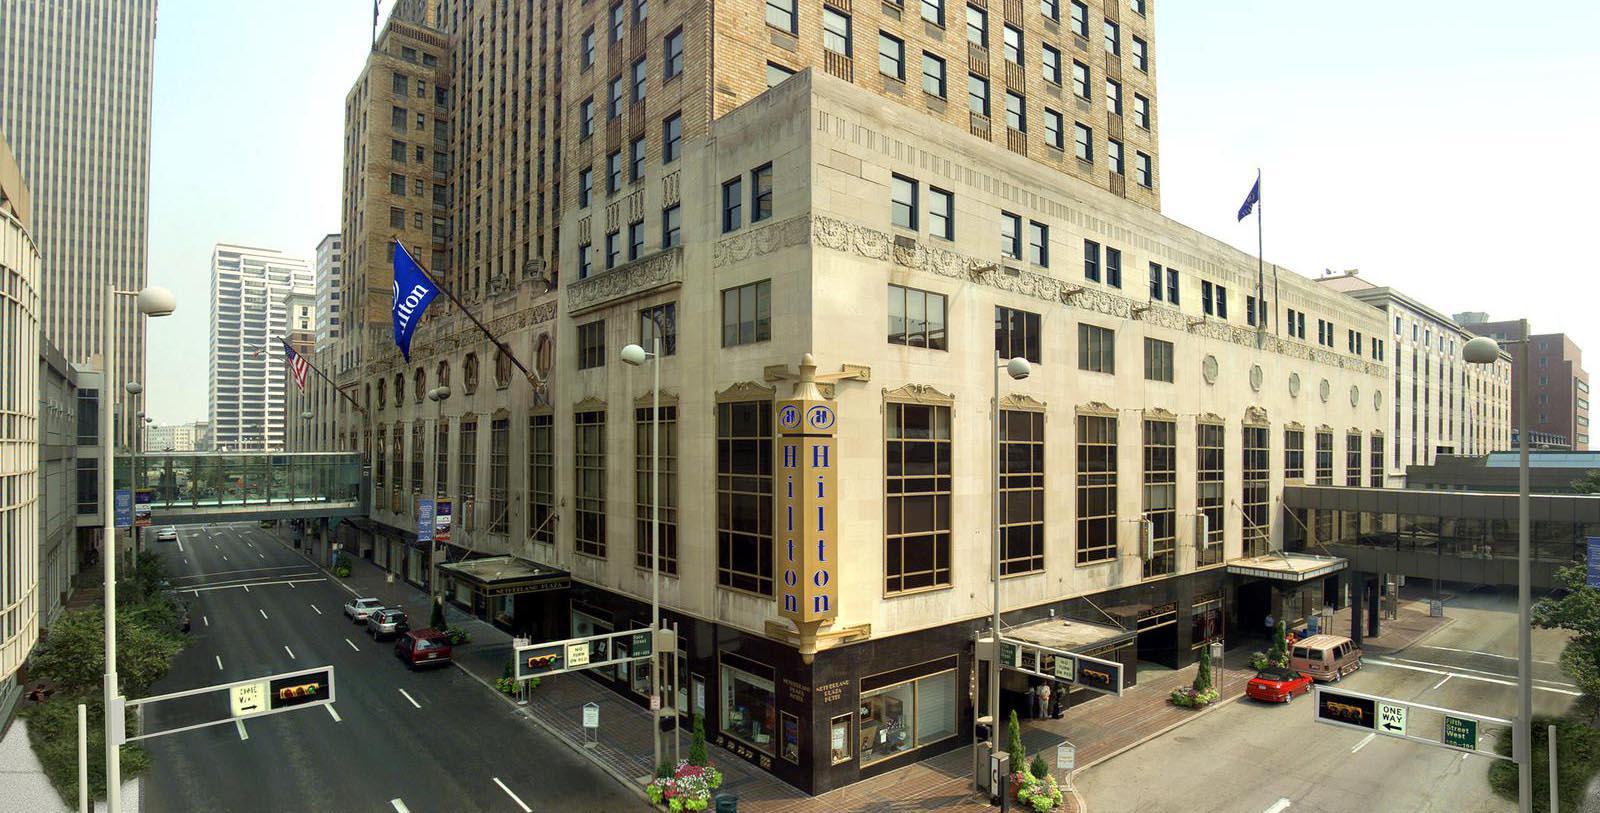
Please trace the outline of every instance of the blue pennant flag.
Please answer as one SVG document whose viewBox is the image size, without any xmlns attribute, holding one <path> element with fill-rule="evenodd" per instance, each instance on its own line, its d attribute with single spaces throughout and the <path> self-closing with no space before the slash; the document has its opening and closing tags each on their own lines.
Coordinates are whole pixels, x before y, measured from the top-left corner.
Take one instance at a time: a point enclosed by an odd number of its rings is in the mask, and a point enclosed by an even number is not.
<svg viewBox="0 0 1600 813">
<path fill-rule="evenodd" d="M 1242 221 L 1246 217 L 1251 214 L 1254 208 L 1260 201 L 1260 178 L 1259 175 L 1238 212 L 1238 220 Z"/>
<path fill-rule="evenodd" d="M 409 347 L 412 334 L 424 311 L 439 292 L 438 288 L 419 267 L 400 242 L 396 239 L 393 266 L 393 300 L 392 311 L 394 340 L 405 359 L 409 362 Z"/>
</svg>

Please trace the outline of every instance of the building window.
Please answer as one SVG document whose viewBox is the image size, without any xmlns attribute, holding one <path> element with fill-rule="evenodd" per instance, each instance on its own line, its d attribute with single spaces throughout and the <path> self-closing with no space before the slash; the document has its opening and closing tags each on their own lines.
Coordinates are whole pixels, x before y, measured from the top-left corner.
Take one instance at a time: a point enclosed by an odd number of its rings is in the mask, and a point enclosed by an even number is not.
<svg viewBox="0 0 1600 813">
<path fill-rule="evenodd" d="M 1201 285 L 1203 310 L 1206 315 L 1223 319 L 1227 319 L 1227 292 L 1224 286 L 1207 281 L 1202 281 Z"/>
<path fill-rule="evenodd" d="M 575 491 L 575 522 L 574 537 L 575 551 L 579 554 L 604 558 L 606 554 L 606 519 L 605 488 L 606 474 L 605 411 L 587 411 L 574 414 Z"/>
<path fill-rule="evenodd" d="M 1075 60 L 1072 64 L 1072 84 L 1075 95 L 1084 100 L 1089 100 L 1090 70 L 1088 66 Z"/>
<path fill-rule="evenodd" d="M 607 270 L 613 268 L 618 264 L 621 254 L 620 240 L 621 236 L 619 232 L 613 231 L 607 233 L 605 237 L 605 265 Z"/>
<path fill-rule="evenodd" d="M 1118 175 L 1125 175 L 1124 154 L 1124 147 L 1123 143 L 1114 139 L 1108 139 L 1107 144 L 1108 165 L 1111 173 Z"/>
<path fill-rule="evenodd" d="M 622 182 L 622 158 L 620 150 L 609 153 L 607 157 L 607 193 L 614 194 L 621 189 Z"/>
<path fill-rule="evenodd" d="M 1087 39 L 1089 34 L 1088 21 L 1088 6 L 1080 0 L 1072 0 L 1070 11 L 1070 28 L 1077 36 Z"/>
<path fill-rule="evenodd" d="M 767 163 L 751 171 L 751 185 L 752 189 L 750 222 L 753 224 L 770 218 L 772 214 L 773 198 L 773 188 L 772 163 Z"/>
<path fill-rule="evenodd" d="M 610 10 L 610 43 L 615 44 L 621 42 L 623 36 L 624 24 L 626 17 L 626 9 L 623 3 L 617 2 Z"/>
<path fill-rule="evenodd" d="M 373 490 L 381 504 L 382 496 L 385 491 L 385 479 L 387 472 L 386 459 L 387 437 L 387 428 L 380 427 L 377 431 L 377 441 L 374 449 L 375 461 L 372 472 Z"/>
<path fill-rule="evenodd" d="M 918 225 L 918 185 L 916 181 L 897 174 L 891 178 L 891 223 L 897 227 L 915 230 Z"/>
<path fill-rule="evenodd" d="M 448 418 L 442 418 L 437 421 L 435 444 L 434 489 L 435 497 L 444 498 L 448 495 L 448 466 L 451 458 L 449 454 L 449 431 Z"/>
<path fill-rule="evenodd" d="M 969 42 L 980 47 L 987 48 L 987 15 L 986 10 L 969 5 L 966 7 L 967 13 L 967 38 Z"/>
<path fill-rule="evenodd" d="M 1123 112 L 1123 102 L 1122 85 L 1118 82 L 1108 78 L 1106 81 L 1106 93 L 1108 113 L 1115 115 L 1121 116 Z"/>
<path fill-rule="evenodd" d="M 675 204 L 665 208 L 662 213 L 662 245 L 663 249 L 671 248 L 679 245 L 681 241 L 681 204 Z"/>
<path fill-rule="evenodd" d="M 852 56 L 852 22 L 850 16 L 839 12 L 824 5 L 823 10 L 823 45 L 824 49 L 848 58 Z"/>
<path fill-rule="evenodd" d="M 592 193 L 592 169 L 586 167 L 579 171 L 578 196 L 578 204 L 580 209 L 586 208 L 590 205 Z"/>
<path fill-rule="evenodd" d="M 1112 329 L 1081 323 L 1078 326 L 1078 366 L 1079 370 L 1115 374 L 1115 333 Z"/>
<path fill-rule="evenodd" d="M 595 34 L 593 26 L 582 32 L 581 39 L 580 62 L 582 69 L 588 69 L 593 65 L 595 58 Z"/>
<path fill-rule="evenodd" d="M 768 596 L 773 595 L 773 569 L 774 565 L 772 512 L 773 438 L 771 401 L 718 403 L 717 449 L 718 497 L 718 583 L 723 586 Z"/>
<path fill-rule="evenodd" d="M 1029 259 L 1032 264 L 1047 268 L 1049 264 L 1049 226 L 1035 221 L 1030 221 L 1029 236 Z"/>
<path fill-rule="evenodd" d="M 509 418 L 499 418 L 491 420 L 490 473 L 487 529 L 490 534 L 506 534 L 508 525 L 509 501 Z"/>
<path fill-rule="evenodd" d="M 924 92 L 942 99 L 946 97 L 946 65 L 944 60 L 925 51 L 923 55 L 923 88 Z"/>
<path fill-rule="evenodd" d="M 1385 463 L 1384 459 L 1385 451 L 1383 439 L 1380 434 L 1374 433 L 1369 438 L 1369 488 L 1382 488 L 1385 483 Z"/>
<path fill-rule="evenodd" d="M 677 574 L 676 510 L 677 506 L 676 427 L 676 406 L 662 406 L 659 415 L 660 448 L 658 457 L 660 469 L 659 484 L 660 492 L 658 522 L 662 573 Z M 635 409 L 636 489 L 636 567 L 647 569 L 652 568 L 652 498 L 651 441 L 654 428 L 650 407 Z"/>
<path fill-rule="evenodd" d="M 636 183 L 644 178 L 645 151 L 645 138 L 639 137 L 630 142 L 629 151 L 630 175 L 630 181 Z"/>
<path fill-rule="evenodd" d="M 1118 23 L 1107 19 L 1104 23 L 1104 29 L 1105 51 L 1113 55 L 1120 55 L 1120 27 Z"/>
<path fill-rule="evenodd" d="M 879 61 L 880 73 L 900 81 L 904 81 L 904 46 L 902 40 L 880 31 L 879 46 Z"/>
<path fill-rule="evenodd" d="M 1136 152 L 1136 165 L 1135 169 L 1136 183 L 1140 186 L 1146 188 L 1153 188 L 1152 158 L 1143 152 Z"/>
<path fill-rule="evenodd" d="M 662 142 L 663 164 L 670 163 L 678 159 L 680 153 L 682 132 L 681 113 L 674 113 L 663 120 L 663 135 Z"/>
<path fill-rule="evenodd" d="M 528 503 L 530 507 L 528 514 L 528 536 L 535 543 L 555 544 L 554 456 L 553 417 L 549 414 L 530 416 L 528 425 L 529 439 Z"/>
<path fill-rule="evenodd" d="M 1284 433 L 1284 476 L 1286 480 L 1304 480 L 1304 434 L 1302 430 L 1294 429 L 1286 429 Z"/>
<path fill-rule="evenodd" d="M 631 101 L 635 104 L 643 102 L 647 96 L 647 64 L 645 58 L 641 57 L 633 62 L 631 68 Z"/>
<path fill-rule="evenodd" d="M 952 193 L 929 186 L 929 205 L 928 218 L 929 234 L 948 240 L 954 240 L 954 206 Z"/>
<path fill-rule="evenodd" d="M 1001 212 L 1001 249 L 1003 257 L 1011 259 L 1020 259 L 1022 254 L 1021 243 L 1021 220 L 1020 216 L 1007 212 Z"/>
<path fill-rule="evenodd" d="M 1059 22 L 1060 17 L 1059 0 L 1040 0 L 1040 13 L 1051 20 Z"/>
<path fill-rule="evenodd" d="M 1047 44 L 1043 44 L 1041 61 L 1042 67 L 1042 75 L 1045 80 L 1056 85 L 1060 85 L 1062 80 L 1061 67 L 1061 56 L 1059 50 Z"/>
<path fill-rule="evenodd" d="M 1022 52 L 1022 30 L 1008 24 L 1003 26 L 1003 54 L 1006 61 L 1019 65 L 1023 65 Z"/>
<path fill-rule="evenodd" d="M 792 35 L 797 34 L 796 21 L 796 0 L 766 0 L 766 24 Z"/>
<path fill-rule="evenodd" d="M 654 351 L 654 342 L 658 337 L 661 342 L 660 352 L 664 356 L 675 355 L 676 345 L 676 303 L 669 302 L 640 310 L 640 346 Z"/>
<path fill-rule="evenodd" d="M 1025 98 L 1021 95 L 1008 90 L 1006 94 L 1006 108 L 1007 124 L 1010 129 L 1026 133 Z"/>
<path fill-rule="evenodd" d="M 935 350 L 947 350 L 946 297 L 942 294 L 890 284 L 888 288 L 888 343 Z"/>
<path fill-rule="evenodd" d="M 1044 416 L 1042 412 L 1008 410 L 1002 412 L 1001 422 L 1004 429 L 1001 452 L 1002 470 L 1000 483 L 1002 511 L 1000 519 L 1000 530 L 1003 553 L 1001 561 L 1002 576 L 1044 570 L 1045 469 L 1044 462 Z"/>
<path fill-rule="evenodd" d="M 459 422 L 459 446 L 456 457 L 457 467 L 457 493 L 464 502 L 470 502 L 476 495 L 476 440 L 477 418 L 465 415 Z"/>
<path fill-rule="evenodd" d="M 989 100 L 989 84 L 985 78 L 969 73 L 969 111 L 986 118 L 990 115 Z"/>
<path fill-rule="evenodd" d="M 723 335 L 722 346 L 727 347 L 766 341 L 770 339 L 770 279 L 724 290 L 722 294 L 723 300 L 722 319 Z"/>
<path fill-rule="evenodd" d="M 1347 433 L 1346 442 L 1346 486 L 1353 487 L 1360 487 L 1362 479 L 1362 453 L 1363 449 L 1362 438 L 1359 433 Z"/>
<path fill-rule="evenodd" d="M 604 366 L 605 362 L 605 320 L 597 320 L 578 326 L 578 337 L 579 369 L 587 369 Z"/>
<path fill-rule="evenodd" d="M 424 421 L 418 420 L 411 425 L 411 448 L 410 469 L 411 489 L 413 496 L 419 496 L 423 493 L 424 483 L 425 455 Z"/>
<path fill-rule="evenodd" d="M 1092 144 L 1093 138 L 1092 129 L 1080 123 L 1075 123 L 1075 156 L 1081 161 L 1092 163 L 1094 157 Z"/>
<path fill-rule="evenodd" d="M 951 504 L 952 482 L 950 407 L 889 402 L 886 406 L 885 455 L 886 459 L 885 592 L 894 593 L 950 584 L 951 578 Z"/>
<path fill-rule="evenodd" d="M 1315 454 L 1315 484 L 1320 485 L 1333 485 L 1333 433 L 1326 431 L 1318 431 L 1315 436 L 1316 449 Z"/>
<path fill-rule="evenodd" d="M 1170 383 L 1174 382 L 1173 367 L 1174 345 L 1170 342 L 1147 337 L 1144 340 L 1144 376 L 1146 380 Z"/>
<path fill-rule="evenodd" d="M 624 78 L 619 74 L 610 81 L 608 100 L 608 120 L 615 120 L 622 115 L 624 96 Z"/>
<path fill-rule="evenodd" d="M 722 184 L 722 231 L 726 233 L 740 228 L 742 224 L 743 190 L 741 178 L 736 177 Z"/>
<path fill-rule="evenodd" d="M 1097 282 L 1101 280 L 1100 268 L 1101 244 L 1085 239 L 1083 248 L 1084 264 L 1084 275 L 1087 280 Z"/>
<path fill-rule="evenodd" d="M 643 252 L 644 246 L 644 222 L 640 220 L 628 224 L 628 257 L 630 261 L 637 259 Z"/>
<path fill-rule="evenodd" d="M 769 62 L 766 71 L 767 86 L 769 89 L 776 86 L 785 80 L 794 75 L 794 71 L 784 66 Z"/>
<path fill-rule="evenodd" d="M 1121 263 L 1121 250 L 1107 246 L 1105 250 L 1105 278 L 1108 285 L 1115 288 L 1121 288 L 1122 284 Z"/>
<path fill-rule="evenodd" d="M 1077 539 L 1076 564 L 1081 565 L 1114 560 L 1118 546 L 1117 507 L 1117 418 L 1108 416 L 1078 415 L 1077 420 Z"/>
<path fill-rule="evenodd" d="M 1144 467 L 1143 512 L 1145 542 L 1143 576 L 1149 578 L 1174 573 L 1176 568 L 1176 423 L 1172 421 L 1143 420 L 1143 449 Z"/>
<path fill-rule="evenodd" d="M 1202 517 L 1202 537 L 1197 559 L 1200 566 L 1219 564 L 1222 560 L 1225 529 L 1224 469 L 1225 463 L 1225 427 L 1219 424 L 1197 423 L 1197 515 Z"/>
<path fill-rule="evenodd" d="M 585 139 L 591 136 L 593 132 L 594 108 L 594 103 L 592 98 L 586 98 L 580 104 L 579 131 L 580 140 Z"/>
<path fill-rule="evenodd" d="M 664 59 L 663 72 L 663 81 L 669 81 L 682 73 L 684 68 L 684 35 L 681 27 L 664 37 L 663 50 Z"/>
<path fill-rule="evenodd" d="M 996 310 L 996 350 L 1004 360 L 1021 356 L 1034 363 L 1041 363 L 1041 319 L 1040 314 L 998 306 Z"/>
<path fill-rule="evenodd" d="M 921 677 L 886 687 L 868 689 L 871 680 L 862 680 L 861 707 L 862 742 L 861 765 L 866 766 L 910 750 L 955 736 L 957 725 L 957 692 L 960 684 L 955 669 L 951 669 L 929 676 Z M 870 733 L 874 729 L 879 733 L 875 736 Z"/>
<path fill-rule="evenodd" d="M 1044 110 L 1045 134 L 1045 141 L 1049 147 L 1059 150 L 1064 149 L 1064 120 L 1061 113 L 1047 107 Z"/>
<path fill-rule="evenodd" d="M 1147 97 L 1139 94 L 1135 94 L 1134 101 L 1134 120 L 1136 125 L 1141 128 L 1146 130 L 1150 129 L 1149 110 L 1149 101 Z"/>
<path fill-rule="evenodd" d="M 403 175 L 391 173 L 390 180 L 389 190 L 391 194 L 402 197 L 406 195 L 406 179 Z"/>
<path fill-rule="evenodd" d="M 921 0 L 921 18 L 942 28 L 944 25 L 944 4 L 943 0 Z"/>
<path fill-rule="evenodd" d="M 1131 37 L 1134 63 L 1135 67 L 1142 72 L 1148 72 L 1148 50 L 1146 42 L 1137 36 Z"/>
<path fill-rule="evenodd" d="M 764 677 L 725 664 L 721 665 L 721 715 L 720 728 L 726 734 L 769 756 L 773 754 L 777 714 L 777 703 L 771 669 L 738 657 L 740 663 L 750 663 L 750 668 L 765 670 Z"/>
<path fill-rule="evenodd" d="M 592 245 L 588 243 L 584 243 L 577 247 L 578 253 L 578 266 L 579 278 L 582 279 L 589 277 L 592 272 Z"/>
<path fill-rule="evenodd" d="M 1266 554 L 1269 549 L 1269 488 L 1270 466 L 1269 429 L 1264 426 L 1243 426 L 1243 472 L 1242 476 L 1243 498 L 1241 504 L 1243 519 L 1242 535 L 1244 555 L 1253 557 Z"/>
</svg>

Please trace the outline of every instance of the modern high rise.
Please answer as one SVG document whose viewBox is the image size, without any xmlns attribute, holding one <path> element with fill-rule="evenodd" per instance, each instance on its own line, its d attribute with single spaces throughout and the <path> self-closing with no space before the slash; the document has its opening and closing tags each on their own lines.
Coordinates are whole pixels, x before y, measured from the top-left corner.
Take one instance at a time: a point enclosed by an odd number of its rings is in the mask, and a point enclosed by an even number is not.
<svg viewBox="0 0 1600 813">
<path fill-rule="evenodd" d="M 1401 486 L 1408 466 L 1432 466 L 1439 455 L 1480 456 L 1512 447 L 1511 358 L 1503 352 L 1499 361 L 1487 367 L 1462 361 L 1462 348 L 1475 334 L 1427 305 L 1394 288 L 1378 286 L 1351 269 L 1341 273 L 1330 272 L 1316 280 L 1322 286 L 1343 293 L 1380 311 L 1390 329 L 1378 334 L 1364 335 L 1348 326 L 1318 321 L 1318 334 L 1353 352 L 1364 347 L 1371 357 L 1390 366 L 1390 417 L 1388 482 L 1370 484 Z"/>
<path fill-rule="evenodd" d="M 316 321 L 314 329 L 314 347 L 320 351 L 333 346 L 341 334 L 342 288 L 342 234 L 333 233 L 325 236 L 316 247 L 315 260 L 315 301 Z"/>
<path fill-rule="evenodd" d="M 0 137 L 9 142 L 33 192 L 34 232 L 44 263 L 39 280 L 44 334 L 74 364 L 99 355 L 103 308 L 113 307 L 119 382 L 144 382 L 146 328 L 131 297 L 108 297 L 108 289 L 139 290 L 147 279 L 149 155 L 153 44 L 156 33 L 156 0 L 58 0 L 54 2 L 0 2 Z M 132 438 L 132 413 L 120 416 L 118 435 L 124 443 Z"/>
<path fill-rule="evenodd" d="M 1568 449 L 1584 452 L 1591 447 L 1590 406 L 1591 398 L 1588 373 L 1582 368 L 1581 349 L 1567 334 L 1557 333 L 1525 335 L 1520 320 L 1484 321 L 1463 325 L 1475 334 L 1489 336 L 1501 341 L 1527 338 L 1531 343 L 1532 376 L 1530 430 L 1533 437 L 1533 448 Z M 1520 403 L 1512 399 L 1512 427 L 1519 426 Z M 1520 353 L 1512 346 L 1510 350 L 1514 367 L 1520 359 Z"/>
<path fill-rule="evenodd" d="M 291 323 L 286 299 L 297 291 L 309 302 L 314 298 L 314 282 L 308 261 L 279 251 L 217 243 L 211 259 L 210 380 L 210 419 L 214 448 L 221 451 L 282 449 L 285 416 L 284 393 L 286 371 L 281 340 L 297 325 Z M 306 335 L 312 333 L 308 313 Z"/>
</svg>

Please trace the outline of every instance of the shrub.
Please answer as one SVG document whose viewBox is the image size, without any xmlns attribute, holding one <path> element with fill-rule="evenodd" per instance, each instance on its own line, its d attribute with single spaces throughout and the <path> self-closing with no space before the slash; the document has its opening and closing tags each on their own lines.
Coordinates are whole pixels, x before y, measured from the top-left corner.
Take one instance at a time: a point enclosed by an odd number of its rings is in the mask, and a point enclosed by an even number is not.
<svg viewBox="0 0 1600 813">
<path fill-rule="evenodd" d="M 444 631 L 452 646 L 457 646 L 471 643 L 471 636 L 464 628 L 457 626 L 450 626 Z"/>
<path fill-rule="evenodd" d="M 694 718 L 690 752 L 687 762 L 691 765 L 704 767 L 709 764 L 706 748 L 706 738 L 703 718 L 697 713 Z"/>
<path fill-rule="evenodd" d="M 1561 809 L 1579 810 L 1587 787 L 1600 765 L 1600 731 L 1573 717 L 1554 718 L 1537 716 L 1532 727 L 1533 755 L 1533 807 L 1535 811 L 1547 811 L 1549 798 L 1548 767 L 1548 726 L 1554 724 L 1557 728 L 1559 768 L 1558 775 L 1558 792 Z M 1516 799 L 1518 794 L 1518 765 L 1508 760 L 1494 760 L 1490 767 L 1488 781 L 1495 793 L 1505 799 Z M 1507 756 L 1511 754 L 1511 733 L 1508 728 L 1497 740 L 1495 747 L 1497 753 Z"/>
<path fill-rule="evenodd" d="M 1214 687 L 1198 693 L 1192 686 L 1174 690 L 1169 697 L 1169 702 L 1180 707 L 1191 708 L 1203 707 L 1217 700 L 1220 694 Z"/>
<path fill-rule="evenodd" d="M 1024 767 L 1026 758 L 1021 739 L 1020 728 L 1016 711 L 1012 710 L 1009 716 L 1007 736 L 1007 748 L 1010 758 L 1010 771 L 1021 772 Z"/>
<path fill-rule="evenodd" d="M 1213 679 L 1209 647 L 1203 647 L 1200 652 L 1199 663 L 1192 687 L 1196 693 L 1203 694 L 1213 688 Z"/>
<path fill-rule="evenodd" d="M 78 794 L 77 730 L 77 705 L 81 702 L 87 705 L 90 798 L 95 799 L 105 796 L 105 749 L 102 700 L 98 694 L 68 695 L 58 693 L 47 703 L 25 705 L 19 713 L 27 720 L 29 740 L 48 778 L 66 804 L 75 808 Z M 124 745 L 121 750 L 121 770 L 124 781 L 143 773 L 150 765 L 148 754 L 137 745 Z M 135 709 L 128 709 L 127 726 L 130 732 L 137 731 L 137 715 Z"/>
<path fill-rule="evenodd" d="M 444 612 L 442 599 L 436 597 L 431 603 L 432 607 L 430 617 L 429 626 L 434 629 L 442 630 L 446 628 L 446 621 Z"/>
<path fill-rule="evenodd" d="M 1268 656 L 1262 652 L 1258 651 L 1251 654 L 1249 663 L 1252 669 L 1259 671 L 1265 669 L 1269 666 Z"/>
<path fill-rule="evenodd" d="M 1036 754 L 1029 766 L 1029 773 L 1037 779 L 1044 779 L 1050 772 L 1047 764 L 1041 755 Z"/>
</svg>

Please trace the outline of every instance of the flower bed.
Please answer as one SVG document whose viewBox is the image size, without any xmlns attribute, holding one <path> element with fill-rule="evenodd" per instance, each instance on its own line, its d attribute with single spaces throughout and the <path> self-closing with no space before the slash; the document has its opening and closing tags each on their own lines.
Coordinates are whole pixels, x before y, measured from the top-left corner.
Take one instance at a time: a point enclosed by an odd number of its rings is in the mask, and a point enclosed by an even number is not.
<svg viewBox="0 0 1600 813">
<path fill-rule="evenodd" d="M 1062 809 L 1063 804 L 1062 793 L 1054 776 L 1047 772 L 1042 778 L 1038 777 L 1027 771 L 1012 772 L 1010 777 L 1011 787 L 1017 801 L 1028 809 L 1041 813 Z"/>
<path fill-rule="evenodd" d="M 714 767 L 693 765 L 686 761 L 679 761 L 671 777 L 658 777 L 646 786 L 646 792 L 652 803 L 675 813 L 682 811 L 703 811 L 709 807 L 711 795 L 722 783 L 723 777 Z"/>
<path fill-rule="evenodd" d="M 1216 701 L 1220 695 L 1216 688 L 1209 688 L 1204 691 L 1197 691 L 1191 687 L 1184 687 L 1173 691 L 1169 698 L 1169 702 L 1180 707 L 1193 708 L 1203 707 Z"/>
</svg>

